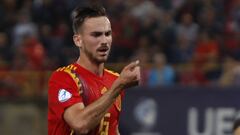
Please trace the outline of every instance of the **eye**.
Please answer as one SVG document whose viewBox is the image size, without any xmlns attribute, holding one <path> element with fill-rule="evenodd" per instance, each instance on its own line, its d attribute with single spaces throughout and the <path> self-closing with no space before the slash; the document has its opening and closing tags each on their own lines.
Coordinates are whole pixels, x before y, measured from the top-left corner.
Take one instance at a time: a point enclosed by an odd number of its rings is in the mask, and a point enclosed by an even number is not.
<svg viewBox="0 0 240 135">
<path fill-rule="evenodd" d="M 100 37 L 102 34 L 102 32 L 93 32 L 91 35 L 95 37 Z"/>
<path fill-rule="evenodd" d="M 109 31 L 105 33 L 105 36 L 108 36 L 112 35 L 112 31 Z"/>
</svg>

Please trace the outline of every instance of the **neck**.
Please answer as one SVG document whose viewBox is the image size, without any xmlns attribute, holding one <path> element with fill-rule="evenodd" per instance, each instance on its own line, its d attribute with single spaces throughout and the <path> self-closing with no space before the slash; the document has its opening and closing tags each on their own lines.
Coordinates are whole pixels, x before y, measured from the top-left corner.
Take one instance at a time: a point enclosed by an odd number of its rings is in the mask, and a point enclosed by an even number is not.
<svg viewBox="0 0 240 135">
<path fill-rule="evenodd" d="M 104 67 L 104 63 L 102 63 L 98 64 L 89 60 L 86 60 L 82 59 L 79 57 L 77 61 L 77 63 L 86 69 L 95 74 L 98 76 L 102 76 L 103 75 Z"/>
</svg>

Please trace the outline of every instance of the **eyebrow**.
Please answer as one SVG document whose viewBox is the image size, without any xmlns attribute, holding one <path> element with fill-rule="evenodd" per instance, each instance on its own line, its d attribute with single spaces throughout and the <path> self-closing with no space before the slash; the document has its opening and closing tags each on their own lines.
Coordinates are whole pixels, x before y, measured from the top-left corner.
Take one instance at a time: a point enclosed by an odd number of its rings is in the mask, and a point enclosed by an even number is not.
<svg viewBox="0 0 240 135">
<path fill-rule="evenodd" d="M 95 31 L 90 33 L 92 35 L 100 35 L 109 33 L 110 35 L 112 32 L 112 30 L 110 30 L 103 32 L 99 31 Z"/>
</svg>

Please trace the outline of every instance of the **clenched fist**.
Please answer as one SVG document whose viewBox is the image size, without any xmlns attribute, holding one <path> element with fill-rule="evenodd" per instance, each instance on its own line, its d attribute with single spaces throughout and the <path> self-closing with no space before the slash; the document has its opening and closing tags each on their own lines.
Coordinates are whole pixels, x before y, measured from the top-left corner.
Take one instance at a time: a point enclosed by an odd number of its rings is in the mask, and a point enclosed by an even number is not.
<svg viewBox="0 0 240 135">
<path fill-rule="evenodd" d="M 139 60 L 133 62 L 132 61 L 129 65 L 125 66 L 121 72 L 119 77 L 118 80 L 119 86 L 120 84 L 123 88 L 127 88 L 138 85 L 140 81 L 140 71 Z"/>
</svg>

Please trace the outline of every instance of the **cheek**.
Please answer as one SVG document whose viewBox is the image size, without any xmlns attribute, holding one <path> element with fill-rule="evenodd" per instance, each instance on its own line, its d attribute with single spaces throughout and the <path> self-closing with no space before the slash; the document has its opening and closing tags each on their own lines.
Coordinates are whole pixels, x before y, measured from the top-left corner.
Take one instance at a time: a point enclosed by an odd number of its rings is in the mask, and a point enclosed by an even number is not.
<svg viewBox="0 0 240 135">
<path fill-rule="evenodd" d="M 97 49 L 95 44 L 94 43 L 92 44 L 88 44 L 86 47 L 88 51 L 92 52 L 92 53 L 96 51 L 96 49 Z"/>
<path fill-rule="evenodd" d="M 88 38 L 85 43 L 85 47 L 89 50 L 93 51 L 97 49 L 97 46 L 99 42 L 98 40 L 90 38 Z"/>
<path fill-rule="evenodd" d="M 108 42 L 111 46 L 112 41 L 112 37 L 109 37 Z"/>
</svg>

